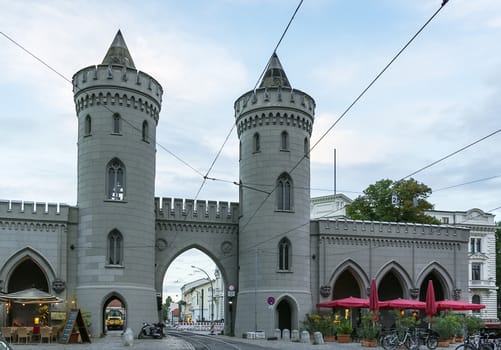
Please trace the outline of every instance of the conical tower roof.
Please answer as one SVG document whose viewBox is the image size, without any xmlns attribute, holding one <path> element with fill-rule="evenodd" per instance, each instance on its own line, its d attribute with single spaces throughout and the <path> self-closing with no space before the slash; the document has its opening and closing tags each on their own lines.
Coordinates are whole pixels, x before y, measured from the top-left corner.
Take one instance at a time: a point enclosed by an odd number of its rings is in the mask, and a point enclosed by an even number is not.
<svg viewBox="0 0 501 350">
<path fill-rule="evenodd" d="M 284 70 L 275 51 L 270 59 L 268 63 L 267 69 L 262 79 L 261 83 L 259 87 L 261 88 L 280 87 L 287 88 L 291 88 L 290 84 Z"/>
<path fill-rule="evenodd" d="M 107 53 L 103 60 L 102 64 L 108 65 L 113 64 L 119 65 L 123 65 L 127 67 L 135 69 L 135 66 L 126 44 L 120 30 L 119 29 Z"/>
</svg>

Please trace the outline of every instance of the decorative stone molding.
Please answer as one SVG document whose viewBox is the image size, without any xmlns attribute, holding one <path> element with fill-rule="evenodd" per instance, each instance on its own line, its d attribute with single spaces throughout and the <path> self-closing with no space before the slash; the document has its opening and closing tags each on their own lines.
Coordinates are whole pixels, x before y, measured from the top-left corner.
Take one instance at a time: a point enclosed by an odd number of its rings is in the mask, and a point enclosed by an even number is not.
<svg viewBox="0 0 501 350">
<path fill-rule="evenodd" d="M 320 293 L 322 297 L 326 297 L 330 296 L 331 292 L 331 287 L 327 285 L 325 285 L 320 287 Z"/>
<path fill-rule="evenodd" d="M 419 296 L 419 288 L 412 288 L 409 290 L 411 298 L 413 299 L 417 299 Z"/>
<path fill-rule="evenodd" d="M 62 280 L 58 278 L 52 282 L 52 289 L 58 294 L 62 293 L 66 288 L 65 282 Z"/>
</svg>

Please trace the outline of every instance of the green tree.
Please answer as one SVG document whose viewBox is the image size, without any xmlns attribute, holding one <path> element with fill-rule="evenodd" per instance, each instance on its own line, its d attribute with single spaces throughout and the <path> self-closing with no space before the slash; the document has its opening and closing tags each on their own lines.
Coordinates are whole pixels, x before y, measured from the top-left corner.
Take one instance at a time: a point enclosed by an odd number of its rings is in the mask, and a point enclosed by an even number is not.
<svg viewBox="0 0 501 350">
<path fill-rule="evenodd" d="M 408 180 L 403 180 L 395 182 L 388 179 L 382 179 L 371 185 L 365 190 L 363 195 L 356 198 L 346 209 L 347 216 L 352 219 L 361 220 L 399 222 L 421 223 L 430 224 L 441 224 L 436 218 L 425 214 L 425 211 L 433 209 L 433 205 L 426 200 L 432 192 L 430 187 L 411 178 Z"/>
<path fill-rule="evenodd" d="M 166 299 L 165 303 L 162 306 L 162 319 L 165 320 L 169 320 L 169 309 L 172 302 L 172 299 L 169 295 Z"/>
</svg>

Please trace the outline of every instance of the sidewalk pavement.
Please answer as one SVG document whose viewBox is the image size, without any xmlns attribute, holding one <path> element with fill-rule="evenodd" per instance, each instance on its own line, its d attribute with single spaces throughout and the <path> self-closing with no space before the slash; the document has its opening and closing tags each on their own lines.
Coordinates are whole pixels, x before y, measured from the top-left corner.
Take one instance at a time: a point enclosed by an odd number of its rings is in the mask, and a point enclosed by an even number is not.
<svg viewBox="0 0 501 350">
<path fill-rule="evenodd" d="M 194 347 L 190 344 L 177 337 L 168 335 L 166 338 L 160 340 L 154 339 L 134 339 L 133 346 L 126 346 L 120 332 L 109 332 L 107 336 L 100 338 L 92 339 L 92 343 L 80 344 L 65 344 L 53 343 L 49 344 L 45 343 L 25 344 L 12 344 L 12 349 L 27 350 L 40 350 L 44 349 L 59 350 L 99 350 L 103 349 L 110 350 L 125 350 L 129 349 L 142 350 L 194 350 Z M 316 345 L 304 343 L 290 342 L 278 340 L 252 339 L 245 339 L 220 335 L 209 336 L 228 342 L 235 342 L 250 343 L 261 346 L 266 349 L 299 350 L 305 349 L 326 350 L 362 350 L 360 343 L 353 343 L 341 344 L 336 342 L 332 343 L 329 342 L 322 345 Z"/>
</svg>

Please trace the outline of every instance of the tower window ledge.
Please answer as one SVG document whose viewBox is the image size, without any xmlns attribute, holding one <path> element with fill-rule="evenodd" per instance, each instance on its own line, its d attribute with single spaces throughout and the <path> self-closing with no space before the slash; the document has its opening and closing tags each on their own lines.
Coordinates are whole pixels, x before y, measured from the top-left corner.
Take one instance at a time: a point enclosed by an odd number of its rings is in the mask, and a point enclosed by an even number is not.
<svg viewBox="0 0 501 350">
<path fill-rule="evenodd" d="M 123 265 L 109 264 L 105 264 L 105 268 L 123 269 L 124 267 Z"/>
<path fill-rule="evenodd" d="M 92 136 L 92 134 L 91 133 L 83 135 L 84 139 L 85 138 Z"/>
<path fill-rule="evenodd" d="M 260 149 L 259 151 L 255 151 L 251 152 L 254 154 L 258 154 L 261 153 Z"/>
<path fill-rule="evenodd" d="M 280 149 L 280 152 L 290 152 L 290 150 L 288 149 Z"/>
<path fill-rule="evenodd" d="M 121 133 L 112 133 L 114 132 L 110 133 L 110 135 L 119 136 L 123 136 L 123 134 Z"/>
<path fill-rule="evenodd" d="M 280 212 L 289 213 L 293 213 L 296 211 L 292 210 L 278 209 L 276 209 L 275 212 Z"/>
<path fill-rule="evenodd" d="M 105 199 L 104 202 L 117 203 L 128 203 L 127 201 L 123 200 L 117 200 L 109 199 Z"/>
<path fill-rule="evenodd" d="M 275 272 L 280 273 L 293 273 L 293 271 L 291 270 L 278 270 Z"/>
</svg>

